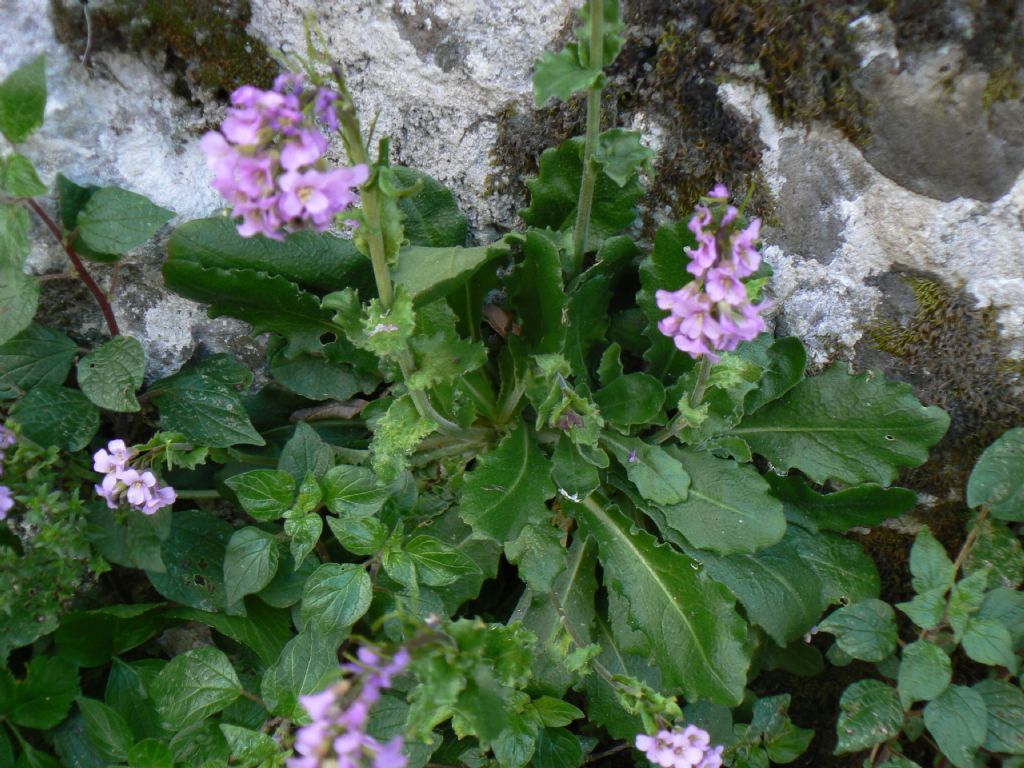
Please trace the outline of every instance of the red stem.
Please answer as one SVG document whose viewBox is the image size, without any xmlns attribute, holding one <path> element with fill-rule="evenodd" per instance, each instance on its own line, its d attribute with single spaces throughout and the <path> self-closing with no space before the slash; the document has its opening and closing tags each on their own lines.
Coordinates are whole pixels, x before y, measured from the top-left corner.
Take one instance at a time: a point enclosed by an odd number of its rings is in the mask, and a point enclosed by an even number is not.
<svg viewBox="0 0 1024 768">
<path fill-rule="evenodd" d="M 98 303 L 112 337 L 120 335 L 119 328 L 110 303 L 102 290 L 86 269 L 80 257 L 69 243 L 65 239 L 61 230 L 50 216 L 35 200 L 26 198 L 25 202 L 43 222 L 61 245 L 74 267 L 77 274 Z"/>
</svg>

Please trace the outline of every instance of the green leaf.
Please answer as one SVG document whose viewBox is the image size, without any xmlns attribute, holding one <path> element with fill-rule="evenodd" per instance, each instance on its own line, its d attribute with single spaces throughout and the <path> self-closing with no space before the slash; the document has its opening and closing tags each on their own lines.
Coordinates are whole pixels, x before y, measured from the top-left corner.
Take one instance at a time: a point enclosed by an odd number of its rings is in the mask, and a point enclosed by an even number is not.
<svg viewBox="0 0 1024 768">
<path fill-rule="evenodd" d="M 80 360 L 77 366 L 78 383 L 83 393 L 98 407 L 115 412 L 136 412 L 141 409 L 134 393 L 142 386 L 145 367 L 145 353 L 142 346 L 136 339 L 126 336 L 117 336 L 94 350 Z"/>
<path fill-rule="evenodd" d="M 920 465 L 928 458 L 928 449 L 940 439 L 948 427 L 950 417 L 938 407 L 922 407 L 905 383 L 887 383 L 880 374 L 848 375 L 841 365 L 834 365 L 821 375 L 803 380 L 780 399 L 768 404 L 746 418 L 727 434 L 743 438 L 755 452 L 765 457 L 779 470 L 798 468 L 817 484 L 835 480 L 850 484 L 872 482 L 887 485 L 895 479 L 900 468 Z"/>
<path fill-rule="evenodd" d="M 441 331 L 429 336 L 414 336 L 409 343 L 413 352 L 417 370 L 405 382 L 410 389 L 427 389 L 442 383 L 451 381 L 483 366 L 487 360 L 486 348 L 480 343 L 458 338 L 453 330 Z"/>
<path fill-rule="evenodd" d="M 690 479 L 690 486 L 685 502 L 663 506 L 665 524 L 682 535 L 693 546 L 723 554 L 755 551 L 779 542 L 785 533 L 786 525 L 782 504 L 769 495 L 769 485 L 753 467 L 740 464 L 730 459 L 720 459 L 708 453 L 687 448 L 669 451 L 679 461 Z"/>
<path fill-rule="evenodd" d="M 290 552 L 297 568 L 301 566 L 306 557 L 312 552 L 320 538 L 323 528 L 323 521 L 319 515 L 306 513 L 298 514 L 293 514 L 293 512 L 286 513 L 284 530 L 289 539 Z"/>
<path fill-rule="evenodd" d="M 235 223 L 226 216 L 189 221 L 175 229 L 168 243 L 168 260 L 164 275 L 173 275 L 176 281 L 194 273 L 197 268 L 252 271 L 276 275 L 310 290 L 321 291 L 337 290 L 352 283 L 361 269 L 368 266 L 366 258 L 359 253 L 352 240 L 309 230 L 290 233 L 282 242 L 263 237 L 244 238 L 238 234 Z"/>
<path fill-rule="evenodd" d="M 16 725 L 36 729 L 51 729 L 65 718 L 73 702 L 79 695 L 79 682 L 78 673 L 73 663 L 65 659 L 42 656 L 35 656 L 27 663 L 25 678 L 16 682 L 13 691 L 13 695 L 3 715 Z"/>
<path fill-rule="evenodd" d="M 32 162 L 26 157 L 14 151 L 7 158 L 6 165 L 0 171 L 0 188 L 12 197 L 19 198 L 31 198 L 46 194 L 48 190 L 45 184 L 41 180 Z"/>
<path fill-rule="evenodd" d="M 390 496 L 390 489 L 378 485 L 372 471 L 366 468 L 348 465 L 339 465 L 330 469 L 320 480 L 324 503 L 330 511 L 338 515 L 350 515 L 354 517 L 364 517 L 376 514 Z"/>
<path fill-rule="evenodd" d="M 1013 674 L 1017 673 L 1019 661 L 1014 652 L 1012 639 L 1007 628 L 997 620 L 988 618 L 972 617 L 968 620 L 961 639 L 961 644 L 965 653 L 973 660 L 983 664 L 1006 667 Z"/>
<path fill-rule="evenodd" d="M 600 133 L 595 153 L 595 160 L 605 174 L 621 187 L 634 178 L 642 168 L 650 174 L 654 172 L 652 164 L 655 152 L 643 144 L 641 139 L 642 135 L 639 131 L 631 131 L 619 128 L 614 128 Z"/>
<path fill-rule="evenodd" d="M 597 470 L 592 463 L 586 460 L 581 453 L 580 448 L 576 446 L 568 435 L 563 434 L 560 438 L 552 457 L 552 479 L 560 491 L 568 494 L 578 499 L 582 499 L 598 488 L 600 481 Z"/>
<path fill-rule="evenodd" d="M 637 438 L 614 436 L 607 433 L 602 438 L 602 442 L 610 448 L 619 462 L 625 469 L 630 480 L 645 499 L 659 505 L 666 506 L 676 505 L 686 500 L 690 485 L 690 478 L 680 460 L 676 458 L 661 447 L 647 443 Z"/>
<path fill-rule="evenodd" d="M 258 731 L 222 723 L 219 727 L 231 749 L 232 763 L 252 767 L 265 765 L 268 760 L 272 761 L 280 751 L 280 745 L 269 735 Z"/>
<path fill-rule="evenodd" d="M 928 703 L 924 711 L 925 724 L 944 756 L 957 768 L 973 768 L 975 751 L 985 742 L 987 734 L 987 714 L 985 701 L 981 694 L 975 690 L 958 685 L 951 685 L 942 695 Z"/>
<path fill-rule="evenodd" d="M 582 174 L 583 137 L 577 137 L 564 142 L 559 147 L 546 149 L 541 156 L 539 177 L 527 182 L 531 198 L 531 206 L 519 214 L 529 226 L 541 229 L 547 228 L 555 231 L 566 230 L 574 226 Z M 622 187 L 605 174 L 599 174 L 596 185 L 590 223 L 590 242 L 588 248 L 596 248 L 604 240 L 618 233 L 630 225 L 636 217 L 635 203 L 644 195 L 644 188 L 635 177 Z"/>
<path fill-rule="evenodd" d="M 583 764 L 583 752 L 579 737 L 564 728 L 544 728 L 538 733 L 535 751 L 531 765 L 535 768 L 577 768 Z"/>
<path fill-rule="evenodd" d="M 545 503 L 556 493 L 550 478 L 550 464 L 538 447 L 524 424 L 504 438 L 495 450 L 480 457 L 474 469 L 466 474 L 461 501 L 461 515 L 477 535 L 489 538 L 499 543 L 505 543 L 518 537 L 526 524 L 544 522 L 550 515 Z"/>
<path fill-rule="evenodd" d="M 934 590 L 947 590 L 952 586 L 955 575 L 955 569 L 942 544 L 935 539 L 928 528 L 924 526 L 916 537 L 910 553 L 910 566 L 913 588 L 918 594 Z"/>
<path fill-rule="evenodd" d="M 62 764 L 49 755 L 28 745 L 21 754 L 14 768 L 62 768 Z"/>
<path fill-rule="evenodd" d="M 519 537 L 505 545 L 505 554 L 508 560 L 518 567 L 520 578 L 533 590 L 542 594 L 552 591 L 555 578 L 566 568 L 566 552 L 561 542 L 565 532 L 553 526 L 544 524 L 535 525 L 531 524 L 524 527 Z"/>
<path fill-rule="evenodd" d="M 292 623 L 288 612 L 270 607 L 263 602 L 261 594 L 261 599 L 249 597 L 245 599 L 246 616 L 232 616 L 222 613 L 212 613 L 191 608 L 178 607 L 168 612 L 167 617 L 206 624 L 220 633 L 252 649 L 265 665 L 270 665 L 278 658 L 283 648 L 293 635 Z"/>
<path fill-rule="evenodd" d="M 1024 581 L 1024 548 L 1019 537 L 1005 524 L 987 518 L 976 522 L 974 526 L 977 536 L 963 564 L 964 574 L 970 575 L 981 569 L 988 569 L 989 577 L 988 588 L 1003 586 L 1017 589 Z"/>
<path fill-rule="evenodd" d="M 376 423 L 373 438 L 370 445 L 373 469 L 379 481 L 390 483 L 400 476 L 408 467 L 411 454 L 423 439 L 437 429 L 437 424 L 432 420 L 420 416 L 410 396 L 406 395 L 393 401 L 384 415 Z"/>
<path fill-rule="evenodd" d="M 656 294 L 658 290 L 677 291 L 694 278 L 685 269 L 686 260 L 684 247 L 696 246 L 696 240 L 683 221 L 675 224 L 660 227 L 656 233 L 654 248 L 649 256 L 643 259 L 639 267 L 641 289 L 637 295 L 637 303 L 646 319 L 645 335 L 650 343 L 643 355 L 648 365 L 647 372 L 662 381 L 672 381 L 694 366 L 693 360 L 687 355 L 680 353 L 672 341 L 658 330 L 657 324 L 667 313 L 656 306 Z"/>
<path fill-rule="evenodd" d="M 540 718 L 545 727 L 552 728 L 567 726 L 575 720 L 584 718 L 584 712 L 573 705 L 559 699 L 548 696 L 543 696 L 531 702 L 534 710 Z"/>
<path fill-rule="evenodd" d="M 59 446 L 69 451 L 77 451 L 88 445 L 99 427 L 99 411 L 80 391 L 62 387 L 41 385 L 34 388 L 10 410 L 11 418 L 20 425 L 25 436 L 42 446 Z"/>
<path fill-rule="evenodd" d="M 380 381 L 375 377 L 358 371 L 351 365 L 327 357 L 302 353 L 289 357 L 281 350 L 267 352 L 271 375 L 280 383 L 297 394 L 315 400 L 333 400 L 344 401 L 361 392 L 368 393 L 373 391 Z M 365 354 L 346 344 L 346 355 Z M 331 346 L 340 350 L 343 342 L 339 340 Z"/>
<path fill-rule="evenodd" d="M 1021 688 L 1005 681 L 988 679 L 974 685 L 973 690 L 980 694 L 985 703 L 987 714 L 987 731 L 984 748 L 992 752 L 1024 755 L 1024 693 Z"/>
<path fill-rule="evenodd" d="M 570 291 L 566 308 L 566 325 L 563 352 L 578 383 L 590 383 L 591 350 L 598 344 L 606 341 L 609 323 L 609 306 L 612 296 L 612 279 L 607 275 L 601 274 L 591 275 L 586 278 L 575 290 Z M 612 383 L 609 377 L 602 385 L 608 386 Z M 621 363 L 617 374 L 622 374 Z M 616 238 L 616 240 L 629 240 L 626 238 Z M 617 351 L 619 345 L 613 345 Z"/>
<path fill-rule="evenodd" d="M 20 272 L 31 249 L 28 238 L 29 222 L 28 211 L 18 204 L 0 205 L 0 271 L 10 270 Z"/>
<path fill-rule="evenodd" d="M 874 562 L 863 550 L 858 542 L 835 534 L 823 532 L 811 534 L 796 526 L 788 526 L 785 539 L 795 545 L 801 559 L 820 579 L 822 590 L 822 607 L 837 603 L 846 604 L 855 603 L 878 597 L 880 590 L 880 577 Z"/>
<path fill-rule="evenodd" d="M 841 710 L 837 726 L 837 743 L 835 754 L 858 752 L 898 736 L 903 720 L 903 713 L 896 690 L 879 680 L 863 680 L 854 683 L 845 690 L 840 701 Z"/>
<path fill-rule="evenodd" d="M 226 598 L 229 605 L 241 600 L 245 595 L 257 593 L 270 583 L 278 569 L 279 553 L 275 538 L 272 534 L 254 527 L 245 527 L 234 532 L 228 542 L 224 558 L 224 579 Z"/>
<path fill-rule="evenodd" d="M 631 624 L 646 636 L 655 663 L 660 667 L 665 685 L 672 689 L 681 688 L 687 698 L 705 698 L 723 704 L 737 704 L 742 697 L 749 660 L 744 647 L 746 626 L 734 609 L 734 598 L 725 587 L 714 581 L 689 558 L 657 544 L 652 536 L 635 528 L 614 506 L 603 507 L 591 498 L 583 505 L 570 505 L 583 532 L 595 538 L 607 583 L 628 600 Z"/>
<path fill-rule="evenodd" d="M 898 608 L 912 620 L 915 624 L 923 629 L 931 629 L 936 627 L 941 621 L 945 613 L 946 605 L 946 588 L 939 588 L 916 595 L 911 601 L 895 604 Z"/>
<path fill-rule="evenodd" d="M 812 531 L 832 531 L 843 533 L 854 527 L 872 527 L 887 519 L 899 517 L 913 509 L 917 501 L 916 493 L 908 489 L 896 487 L 884 488 L 876 484 L 861 484 L 828 494 L 822 494 L 811 489 L 805 480 L 799 476 L 781 476 L 768 472 L 764 478 L 769 482 L 774 496 L 783 502 L 786 519 Z"/>
<path fill-rule="evenodd" d="M 902 706 L 907 711 L 914 702 L 921 700 L 929 701 L 940 695 L 952 680 L 952 669 L 950 659 L 943 650 L 933 643 L 926 640 L 919 640 L 906 646 L 902 652 L 898 676 L 898 690 Z"/>
<path fill-rule="evenodd" d="M 397 204 L 402 216 L 402 225 L 406 239 L 414 245 L 439 247 L 464 245 L 468 236 L 468 220 L 449 189 L 432 177 L 418 169 L 396 166 L 389 170 L 407 189 L 419 185 L 419 190 L 410 195 L 400 197 Z"/>
<path fill-rule="evenodd" d="M 778 399 L 803 380 L 806 367 L 807 356 L 805 347 L 799 338 L 791 336 L 775 339 L 767 351 L 767 359 L 764 371 L 756 387 L 746 394 L 744 400 L 744 411 L 750 415 L 765 405 Z"/>
<path fill-rule="evenodd" d="M 127 759 L 129 750 L 133 742 L 133 738 L 129 725 L 117 711 L 97 700 L 85 698 L 78 698 L 78 706 L 82 714 L 86 737 L 95 749 L 105 758 L 111 762 L 123 761 Z"/>
<path fill-rule="evenodd" d="M 195 510 L 174 511 L 171 531 L 161 548 L 161 557 L 167 569 L 163 572 L 147 570 L 147 577 L 159 593 L 170 600 L 205 611 L 222 611 L 227 605 L 223 579 L 225 549 L 233 531 L 231 526 L 211 513 Z"/>
<path fill-rule="evenodd" d="M 415 564 L 419 581 L 424 584 L 436 587 L 448 585 L 464 577 L 479 573 L 480 569 L 474 561 L 457 549 L 446 544 L 433 536 L 419 535 L 404 544 L 403 549 L 412 559 Z"/>
<path fill-rule="evenodd" d="M 447 296 L 467 281 L 482 267 L 489 262 L 507 255 L 509 247 L 500 241 L 489 245 L 474 247 L 443 247 L 435 248 L 416 246 L 404 247 L 399 253 L 398 262 L 392 272 L 392 278 L 396 285 L 403 286 L 416 306 L 422 306 Z"/>
<path fill-rule="evenodd" d="M 155 383 L 150 388 L 160 413 L 162 430 L 182 433 L 189 441 L 214 448 L 224 448 L 239 444 L 264 445 L 265 441 L 253 427 L 238 394 L 233 387 L 202 368 L 187 368 Z"/>
<path fill-rule="evenodd" d="M 292 718 L 306 711 L 299 705 L 298 697 L 323 690 L 337 673 L 338 663 L 336 654 L 337 644 L 326 639 L 318 633 L 307 628 L 288 642 L 276 663 L 267 670 L 261 685 L 261 696 L 272 714 Z"/>
<path fill-rule="evenodd" d="M 540 232 L 528 231 L 522 242 L 524 258 L 508 279 L 510 296 L 521 321 L 521 336 L 531 344 L 536 353 L 556 353 L 561 350 L 566 331 L 563 315 L 566 309 L 566 299 L 563 287 L 561 259 L 558 249 L 547 236 Z"/>
<path fill-rule="evenodd" d="M 236 672 L 225 654 L 214 647 L 205 646 L 174 657 L 157 676 L 150 692 L 164 721 L 172 728 L 182 730 L 201 721 L 225 708 L 239 697 L 243 689 Z"/>
<path fill-rule="evenodd" d="M 60 626 L 54 636 L 58 654 L 81 667 L 96 667 L 106 665 L 113 656 L 121 654 L 140 645 L 160 631 L 165 623 L 156 611 L 162 604 L 119 605 L 87 611 L 68 613 L 61 617 Z"/>
<path fill-rule="evenodd" d="M 999 587 L 986 593 L 977 615 L 981 618 L 989 618 L 997 620 L 1009 629 L 1015 649 L 1021 647 L 1024 643 L 1024 592 L 1004 587 Z"/>
<path fill-rule="evenodd" d="M 762 627 L 780 647 L 804 635 L 819 618 L 824 607 L 821 582 L 813 570 L 803 560 L 797 549 L 788 542 L 783 542 L 753 554 L 735 554 L 723 557 L 706 551 L 688 550 L 688 554 L 701 564 L 710 576 L 730 589 L 742 603 L 750 621 Z"/>
<path fill-rule="evenodd" d="M 38 280 L 22 272 L 20 265 L 6 264 L 2 262 L 10 258 L 10 252 L 6 253 L 0 251 L 0 344 L 5 343 L 29 326 L 35 316 L 39 301 L 40 285 Z M 0 239 L 0 246 L 4 245 L 4 241 Z M 0 238 L 5 234 L 0 231 Z"/>
<path fill-rule="evenodd" d="M 665 395 L 665 389 L 658 380 L 644 373 L 633 373 L 618 377 L 610 384 L 594 393 L 594 400 L 601 410 L 602 416 L 613 425 L 623 428 L 638 424 L 645 424 L 655 421 L 661 416 Z"/>
<path fill-rule="evenodd" d="M 383 547 L 390 531 L 376 517 L 360 517 L 349 515 L 342 518 L 329 516 L 325 518 L 328 525 L 342 547 L 356 555 L 366 556 L 377 554 Z"/>
<path fill-rule="evenodd" d="M 76 227 L 78 214 L 94 193 L 99 190 L 98 186 L 92 185 L 82 186 L 72 181 L 59 172 L 56 178 L 56 187 L 58 195 L 61 224 L 65 232 L 72 232 Z"/>
<path fill-rule="evenodd" d="M 316 478 L 322 477 L 334 464 L 334 455 L 330 446 L 322 440 L 317 432 L 305 422 L 299 422 L 283 449 L 278 462 L 278 469 L 292 475 L 297 482 L 302 482 L 310 472 Z"/>
<path fill-rule="evenodd" d="M 47 93 L 45 62 L 45 55 L 40 55 L 31 61 L 21 66 L 9 75 L 0 85 L 0 131 L 13 144 L 21 143 L 43 124 Z"/>
<path fill-rule="evenodd" d="M 324 636 L 337 639 L 345 634 L 369 609 L 372 599 L 372 584 L 369 576 L 360 565 L 328 563 L 318 567 L 308 579 L 303 594 L 301 611 L 307 630 L 311 629 Z"/>
<path fill-rule="evenodd" d="M 107 187 L 99 190 L 93 194 L 77 216 L 77 225 L 80 239 L 92 250 L 109 254 L 124 254 L 149 240 L 161 226 L 174 216 L 174 212 L 155 205 L 146 197 L 117 187 Z"/>
<path fill-rule="evenodd" d="M 1024 522 L 1024 428 L 1016 428 L 1007 431 L 984 451 L 975 466 L 968 481 L 967 492 L 967 503 L 973 508 L 987 503 L 993 518 L 1014 522 Z"/>
<path fill-rule="evenodd" d="M 296 490 L 295 481 L 291 474 L 280 470 L 257 469 L 230 477 L 224 483 L 235 492 L 243 509 L 256 520 L 263 522 L 279 519 L 292 505 Z"/>
<path fill-rule="evenodd" d="M 214 318 L 226 315 L 238 318 L 252 326 L 252 336 L 271 331 L 282 334 L 288 341 L 288 355 L 306 352 L 315 355 L 322 352 L 321 336 L 326 333 L 337 334 L 340 328 L 331 321 L 332 314 L 321 307 L 319 298 L 282 276 L 254 269 L 207 267 L 188 261 L 168 259 L 163 268 L 164 281 L 168 288 L 193 301 L 210 305 L 209 315 Z"/>
<path fill-rule="evenodd" d="M 62 332 L 33 323 L 0 347 L 0 399 L 11 399 L 39 385 L 58 386 L 64 382 L 78 350 L 77 345 Z"/>
<path fill-rule="evenodd" d="M 613 62 L 625 42 L 620 34 L 624 26 L 620 15 L 619 0 L 601 0 L 603 18 L 602 63 L 604 67 L 608 67 Z M 583 4 L 577 14 L 583 24 L 573 30 L 579 40 L 580 54 L 580 59 L 583 64 L 590 66 L 590 16 L 591 4 Z"/>
<path fill-rule="evenodd" d="M 896 648 L 898 639 L 894 612 L 891 606 L 881 600 L 873 599 L 853 604 L 836 610 L 829 617 L 819 624 L 819 630 L 835 634 L 837 646 L 851 657 L 865 661 L 880 662 L 891 654 Z"/>
<path fill-rule="evenodd" d="M 128 765 L 132 768 L 173 768 L 173 754 L 167 745 L 150 737 L 135 744 L 128 749 Z"/>
<path fill-rule="evenodd" d="M 566 102 L 575 93 L 592 88 L 602 75 L 601 70 L 584 67 L 580 62 L 577 44 L 570 43 L 557 53 L 545 52 L 534 63 L 533 82 L 535 105 L 540 108 L 552 97 Z"/>
</svg>

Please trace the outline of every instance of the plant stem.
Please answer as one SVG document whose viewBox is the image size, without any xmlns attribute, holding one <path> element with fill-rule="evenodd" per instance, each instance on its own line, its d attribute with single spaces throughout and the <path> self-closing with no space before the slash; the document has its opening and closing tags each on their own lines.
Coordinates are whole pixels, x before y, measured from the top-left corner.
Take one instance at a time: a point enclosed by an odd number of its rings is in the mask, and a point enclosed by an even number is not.
<svg viewBox="0 0 1024 768">
<path fill-rule="evenodd" d="M 601 87 L 600 80 L 587 92 L 587 111 L 582 176 L 574 233 L 573 256 L 576 274 L 581 271 L 590 227 L 590 219 L 597 179 L 597 173 L 593 161 L 601 126 Z M 603 66 L 603 0 L 589 0 L 590 10 L 590 68 L 600 70 Z"/>
<path fill-rule="evenodd" d="M 187 489 L 183 490 L 176 490 L 176 495 L 178 499 L 191 499 L 195 500 L 204 499 L 214 499 L 221 498 L 221 494 L 217 490 L 209 489 Z"/>
<path fill-rule="evenodd" d="M 74 249 L 66 240 L 61 230 L 45 210 L 34 199 L 26 198 L 25 203 L 44 223 L 64 250 L 71 262 L 78 276 L 93 296 L 100 308 L 112 337 L 120 336 L 120 331 L 108 298 L 86 269 L 81 259 Z"/>
<path fill-rule="evenodd" d="M 711 368 L 713 364 L 706 355 L 702 358 L 697 380 L 689 398 L 689 404 L 692 409 L 700 405 L 705 392 Z M 679 412 L 667 425 L 652 436 L 652 443 L 661 444 L 673 437 L 686 425 L 685 420 Z"/>
</svg>

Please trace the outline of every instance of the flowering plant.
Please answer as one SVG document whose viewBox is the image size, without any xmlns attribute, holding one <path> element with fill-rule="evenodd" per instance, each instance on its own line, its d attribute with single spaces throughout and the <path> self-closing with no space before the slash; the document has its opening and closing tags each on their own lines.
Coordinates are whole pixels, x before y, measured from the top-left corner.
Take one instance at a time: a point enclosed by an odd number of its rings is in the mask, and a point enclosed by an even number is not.
<svg viewBox="0 0 1024 768">
<path fill-rule="evenodd" d="M 813 737 L 790 719 L 790 695 L 755 696 L 761 672 L 823 665 L 820 651 L 804 642 L 828 611 L 878 601 L 877 566 L 845 532 L 909 512 L 917 497 L 894 484 L 902 468 L 920 465 L 948 427 L 948 416 L 917 401 L 909 387 L 838 365 L 811 377 L 800 340 L 772 336 L 759 226 L 720 184 L 647 242 L 633 225 L 654 157 L 638 132 L 600 128 L 604 71 L 623 45 L 617 1 L 588 0 L 575 41 L 536 62 L 537 103 L 586 92 L 587 132 L 543 153 L 520 230 L 476 246 L 453 195 L 427 173 L 391 166 L 387 139 L 370 146 L 340 65 L 327 59 L 316 24 L 308 24 L 310 47 L 268 91 L 249 85 L 234 91 L 225 121 L 201 140 L 227 213 L 181 224 L 170 235 L 163 275 L 169 289 L 249 324 L 266 342 L 266 387 L 252 393 L 253 373 L 226 354 L 200 357 L 168 377 L 146 381 L 143 345 L 119 332 L 110 300 L 81 263 L 115 259 L 153 235 L 171 214 L 122 190 L 98 190 L 59 179 L 60 224 L 35 199 L 48 191 L 7 174 L 1 227 L 17 252 L 2 265 L 25 290 L 0 316 L 0 398 L 18 432 L 17 452 L 49 452 L 68 464 L 65 481 L 42 483 L 75 523 L 99 586 L 53 608 L 51 623 L 2 647 L 12 665 L 0 675 L 0 752 L 28 765 L 72 764 L 421 768 L 428 765 L 576 768 L 630 749 L 640 764 L 709 768 L 793 763 Z M 64 332 L 33 322 L 38 285 L 21 269 L 27 249 L 27 207 L 49 225 L 107 317 L 111 339 L 84 353 Z M 9 529 L 30 540 L 23 523 L 42 505 L 14 481 L 3 503 Z M 130 203 L 143 213 L 120 225 L 96 210 Z M 344 166 L 329 163 L 334 138 L 348 156 Z M 3 543 L 13 573 L 22 553 Z M 14 152 L 5 167 L 30 162 Z"/>
</svg>

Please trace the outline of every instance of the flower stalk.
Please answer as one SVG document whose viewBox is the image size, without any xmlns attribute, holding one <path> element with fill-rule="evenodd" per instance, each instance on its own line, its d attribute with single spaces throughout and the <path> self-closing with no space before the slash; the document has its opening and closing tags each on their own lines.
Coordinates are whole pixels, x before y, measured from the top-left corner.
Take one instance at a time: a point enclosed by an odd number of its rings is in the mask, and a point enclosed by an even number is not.
<svg viewBox="0 0 1024 768">
<path fill-rule="evenodd" d="M 597 179 L 597 170 L 593 162 L 601 126 L 601 101 L 602 85 L 600 77 L 587 93 L 587 112 L 583 162 L 583 170 L 573 240 L 573 257 L 576 274 L 581 271 L 589 233 L 590 220 Z M 604 13 L 603 0 L 589 0 L 590 12 L 590 46 L 589 57 L 590 67 L 599 70 L 603 67 L 603 17 Z"/>
</svg>

